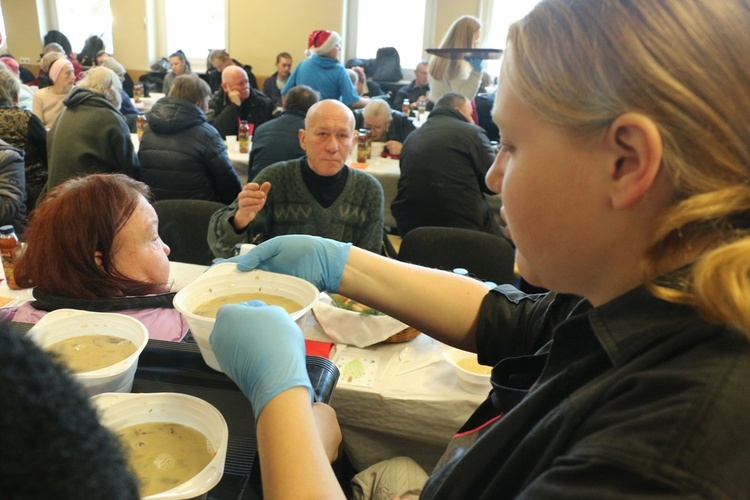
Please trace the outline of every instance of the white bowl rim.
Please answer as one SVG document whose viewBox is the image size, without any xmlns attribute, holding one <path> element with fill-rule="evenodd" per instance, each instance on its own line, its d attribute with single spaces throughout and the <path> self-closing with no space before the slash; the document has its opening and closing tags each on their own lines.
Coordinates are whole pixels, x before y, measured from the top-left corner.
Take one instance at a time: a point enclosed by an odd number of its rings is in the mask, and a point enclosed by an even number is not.
<svg viewBox="0 0 750 500">
<path fill-rule="evenodd" d="M 472 352 L 450 347 L 450 348 L 445 350 L 442 354 L 443 358 L 459 371 L 468 376 L 480 378 L 483 382 L 475 381 L 472 383 L 482 383 L 486 380 L 489 381 L 491 376 L 490 374 L 481 374 L 467 370 L 457 364 L 457 360 L 469 358 L 473 356 L 477 356 L 477 354 Z M 471 382 L 473 381 L 467 380 Z"/>
<path fill-rule="evenodd" d="M 75 377 L 85 380 L 113 376 L 123 373 L 137 361 L 140 355 L 147 345 L 149 338 L 149 332 L 145 325 L 137 319 L 130 316 L 118 313 L 96 312 L 73 309 L 59 309 L 48 313 L 43 317 L 31 328 L 27 334 L 38 345 L 44 349 L 47 345 L 42 345 L 43 332 L 56 323 L 69 320 L 73 321 L 88 318 L 96 318 L 102 320 L 109 318 L 114 318 L 134 327 L 134 330 L 142 334 L 142 340 L 136 344 L 136 351 L 121 361 L 99 369 L 85 372 L 74 372 Z M 82 335 L 92 335 L 101 332 L 82 332 Z"/>
</svg>

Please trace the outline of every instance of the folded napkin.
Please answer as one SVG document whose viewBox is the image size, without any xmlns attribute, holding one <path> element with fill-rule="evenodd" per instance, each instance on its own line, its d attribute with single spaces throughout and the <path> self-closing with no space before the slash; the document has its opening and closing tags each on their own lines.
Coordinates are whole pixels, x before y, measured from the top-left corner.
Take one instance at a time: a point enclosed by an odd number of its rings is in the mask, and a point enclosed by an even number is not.
<svg viewBox="0 0 750 500">
<path fill-rule="evenodd" d="M 385 314 L 373 315 L 344 309 L 334 306 L 331 297 L 325 293 L 321 293 L 319 299 L 312 308 L 314 316 L 324 331 L 334 342 L 347 344 L 362 348 L 381 342 L 409 326 Z"/>
<path fill-rule="evenodd" d="M 334 344 L 330 342 L 326 342 L 307 339 L 305 339 L 306 355 L 311 356 L 318 356 L 330 359 L 330 354 Z"/>
</svg>

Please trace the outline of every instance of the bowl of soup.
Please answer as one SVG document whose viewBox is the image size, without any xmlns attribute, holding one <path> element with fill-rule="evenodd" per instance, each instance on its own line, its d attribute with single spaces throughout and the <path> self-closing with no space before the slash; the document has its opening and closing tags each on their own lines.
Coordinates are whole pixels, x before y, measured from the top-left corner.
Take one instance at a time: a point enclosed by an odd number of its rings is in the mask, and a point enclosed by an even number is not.
<svg viewBox="0 0 750 500">
<path fill-rule="evenodd" d="M 220 367 L 211 347 L 209 339 L 215 322 L 216 313 L 221 306 L 227 304 L 259 300 L 269 305 L 278 305 L 287 310 L 292 318 L 301 325 L 319 296 L 319 291 L 314 285 L 302 279 L 292 276 L 259 270 L 243 272 L 236 269 L 236 264 L 231 262 L 214 265 L 196 280 L 179 291 L 175 296 L 173 303 L 175 308 L 185 317 L 203 358 L 209 367 L 221 372 Z"/>
<path fill-rule="evenodd" d="M 149 393 L 137 394 L 103 393 L 90 399 L 98 411 L 101 423 L 115 433 L 122 445 L 123 451 L 131 469 L 138 479 L 140 496 L 145 500 L 164 500 L 202 498 L 218 483 L 223 475 L 228 443 L 228 428 L 224 417 L 214 406 L 199 398 L 182 393 Z"/>
<path fill-rule="evenodd" d="M 490 375 L 492 367 L 478 364 L 477 354 L 453 348 L 443 352 L 443 357 L 453 368 L 456 373 L 459 387 L 471 393 L 484 394 L 488 393 L 491 388 L 490 379 Z"/>
<path fill-rule="evenodd" d="M 82 384 L 90 395 L 106 392 L 131 392 L 139 355 L 148 343 L 148 331 L 144 324 L 132 317 L 115 313 L 99 313 L 70 309 L 60 309 L 47 314 L 33 327 L 29 330 L 28 335 L 34 342 L 53 357 L 67 366 L 73 373 L 73 377 Z"/>
</svg>

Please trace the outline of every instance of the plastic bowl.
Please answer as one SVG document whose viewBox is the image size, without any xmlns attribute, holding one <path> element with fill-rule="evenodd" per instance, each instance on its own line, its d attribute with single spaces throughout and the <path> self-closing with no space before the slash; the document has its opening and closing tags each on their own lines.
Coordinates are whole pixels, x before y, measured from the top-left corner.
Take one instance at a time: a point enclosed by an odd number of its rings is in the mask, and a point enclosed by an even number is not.
<svg viewBox="0 0 750 500">
<path fill-rule="evenodd" d="M 202 433 L 211 443 L 216 452 L 213 458 L 203 470 L 189 480 L 164 492 L 147 496 L 142 500 L 169 500 L 199 498 L 217 485 L 223 475 L 228 443 L 228 429 L 226 421 L 220 412 L 208 402 L 193 396 L 177 393 L 160 393 L 126 394 L 104 393 L 91 398 L 91 402 L 98 409 L 101 423 L 112 431 L 139 424 L 154 422 L 176 423 L 188 426 Z"/>
<path fill-rule="evenodd" d="M 479 394 L 485 394 L 491 389 L 490 378 L 490 374 L 482 374 L 465 369 L 458 364 L 462 359 L 472 358 L 476 361 L 476 355 L 477 354 L 453 348 L 450 348 L 442 353 L 445 360 L 453 367 L 458 379 L 458 385 L 468 392 Z"/>
<path fill-rule="evenodd" d="M 131 392 L 139 356 L 148 343 L 148 331 L 144 324 L 136 319 L 125 315 L 113 313 L 99 313 L 70 309 L 60 309 L 47 314 L 28 332 L 28 336 L 43 349 L 50 345 L 68 338 L 83 335 L 106 334 L 129 340 L 135 344 L 137 350 L 127 358 L 112 365 L 93 371 L 74 373 L 74 378 L 82 383 L 90 396 L 105 392 Z"/>
<path fill-rule="evenodd" d="M 289 315 L 301 325 L 306 315 L 318 298 L 319 292 L 314 285 L 297 277 L 258 270 L 247 272 L 238 271 L 234 262 L 215 265 L 196 280 L 179 291 L 175 296 L 173 302 L 174 306 L 185 318 L 202 356 L 207 365 L 217 371 L 221 370 L 210 344 L 209 339 L 216 319 L 198 315 L 193 312 L 200 305 L 212 299 L 234 294 L 262 292 L 287 298 L 301 304 L 302 308 Z"/>
</svg>

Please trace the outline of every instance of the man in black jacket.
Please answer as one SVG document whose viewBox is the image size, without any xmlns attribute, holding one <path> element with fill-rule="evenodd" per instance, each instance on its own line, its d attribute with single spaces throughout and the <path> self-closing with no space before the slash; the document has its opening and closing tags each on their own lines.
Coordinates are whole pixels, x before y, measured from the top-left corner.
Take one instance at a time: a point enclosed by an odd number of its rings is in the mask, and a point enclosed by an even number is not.
<svg viewBox="0 0 750 500">
<path fill-rule="evenodd" d="M 391 211 L 397 222 L 399 232 L 402 236 L 416 227 L 429 226 L 455 227 L 481 231 L 501 235 L 501 230 L 483 194 L 496 194 L 487 187 L 485 176 L 494 160 L 493 148 L 484 130 L 471 121 L 472 109 L 470 101 L 462 95 L 450 92 L 443 95 L 438 101 L 424 124 L 409 136 L 404 143 L 400 158 L 400 174 L 397 194 L 391 205 Z"/>
<path fill-rule="evenodd" d="M 247 74 L 244 69 L 235 65 L 225 67 L 221 75 L 222 80 L 221 88 L 213 94 L 208 115 L 210 123 L 218 130 L 222 137 L 229 135 L 236 135 L 238 131 L 239 120 L 245 120 L 256 127 L 272 118 L 273 106 L 270 99 L 261 92 L 250 87 Z"/>
</svg>

